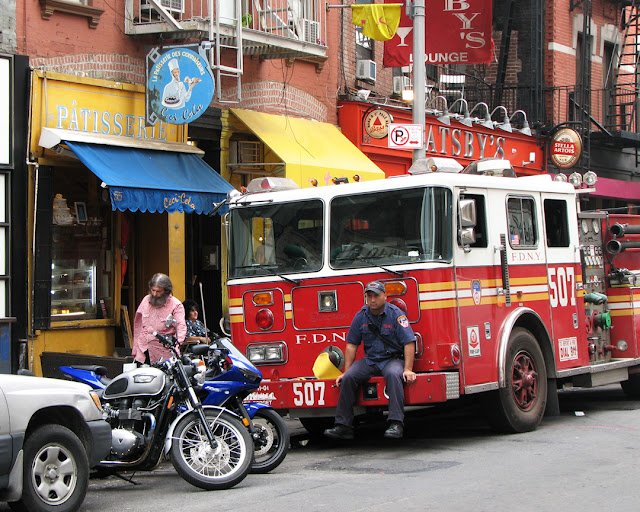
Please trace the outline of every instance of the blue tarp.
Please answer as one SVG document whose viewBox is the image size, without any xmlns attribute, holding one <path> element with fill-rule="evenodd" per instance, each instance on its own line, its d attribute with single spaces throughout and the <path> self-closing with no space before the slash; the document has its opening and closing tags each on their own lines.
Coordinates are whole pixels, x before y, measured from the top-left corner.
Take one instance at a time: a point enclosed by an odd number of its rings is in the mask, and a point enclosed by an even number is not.
<svg viewBox="0 0 640 512">
<path fill-rule="evenodd" d="M 152 212 L 180 212 L 206 214 L 212 211 L 216 202 L 221 202 L 233 187 L 196 154 L 64 141 L 85 166 L 86 166 L 109 187 L 113 210 Z"/>
</svg>

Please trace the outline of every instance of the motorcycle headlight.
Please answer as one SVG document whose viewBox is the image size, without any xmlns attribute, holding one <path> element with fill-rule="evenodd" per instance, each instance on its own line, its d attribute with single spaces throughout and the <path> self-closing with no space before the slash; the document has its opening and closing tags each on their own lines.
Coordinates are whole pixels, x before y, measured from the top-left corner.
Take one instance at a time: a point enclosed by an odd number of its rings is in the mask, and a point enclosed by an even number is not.
<svg viewBox="0 0 640 512">
<path fill-rule="evenodd" d="M 253 382 L 260 382 L 262 379 L 261 375 L 259 375 L 252 371 L 244 368 L 239 368 L 240 373 L 241 373 L 249 380 Z"/>
</svg>

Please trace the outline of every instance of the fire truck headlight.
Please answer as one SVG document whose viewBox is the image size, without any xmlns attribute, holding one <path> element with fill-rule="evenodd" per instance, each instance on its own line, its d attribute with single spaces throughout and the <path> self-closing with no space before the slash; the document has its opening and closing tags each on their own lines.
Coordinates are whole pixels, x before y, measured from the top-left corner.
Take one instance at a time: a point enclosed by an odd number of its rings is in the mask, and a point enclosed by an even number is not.
<svg viewBox="0 0 640 512">
<path fill-rule="evenodd" d="M 265 347 L 260 346 L 247 347 L 247 353 L 248 359 L 252 362 L 261 362 L 265 360 Z"/>
<path fill-rule="evenodd" d="M 264 308 L 259 310 L 256 314 L 256 323 L 259 328 L 263 330 L 268 330 L 273 326 L 274 322 L 274 317 L 273 313 L 268 309 Z"/>
<path fill-rule="evenodd" d="M 559 182 L 567 182 L 568 180 L 567 175 L 563 173 L 559 173 L 555 175 L 554 180 L 554 181 Z"/>
<path fill-rule="evenodd" d="M 287 356 L 286 346 L 284 342 L 272 342 L 265 344 L 252 344 L 247 347 L 247 357 L 252 363 L 261 364 L 274 364 L 286 362 Z"/>
</svg>

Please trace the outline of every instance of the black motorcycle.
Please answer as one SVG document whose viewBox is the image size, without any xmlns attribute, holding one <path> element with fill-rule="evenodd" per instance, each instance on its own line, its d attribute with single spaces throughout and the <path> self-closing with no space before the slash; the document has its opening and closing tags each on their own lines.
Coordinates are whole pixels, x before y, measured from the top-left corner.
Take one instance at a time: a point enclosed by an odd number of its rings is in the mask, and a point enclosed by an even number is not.
<svg viewBox="0 0 640 512">
<path fill-rule="evenodd" d="M 197 372 L 186 357 L 184 361 L 178 355 L 176 338 L 153 333 L 157 339 L 172 350 L 171 359 L 124 372 L 109 383 L 102 394 L 102 403 L 105 419 L 112 425 L 112 447 L 108 460 L 101 461 L 98 467 L 101 472 L 153 470 L 160 463 L 163 452 L 167 453 L 178 474 L 192 485 L 206 490 L 227 489 L 241 482 L 249 472 L 254 454 L 254 443 L 239 417 L 225 408 L 213 406 L 203 406 L 194 390 L 192 380 Z"/>
</svg>

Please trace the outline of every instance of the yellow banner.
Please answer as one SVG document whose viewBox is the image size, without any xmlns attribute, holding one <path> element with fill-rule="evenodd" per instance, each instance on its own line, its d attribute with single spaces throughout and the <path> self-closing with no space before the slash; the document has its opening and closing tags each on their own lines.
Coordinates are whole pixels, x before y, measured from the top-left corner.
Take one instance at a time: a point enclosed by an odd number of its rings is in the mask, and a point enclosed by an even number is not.
<svg viewBox="0 0 640 512">
<path fill-rule="evenodd" d="M 111 135 L 163 142 L 181 142 L 184 130 L 175 125 L 160 121 L 151 127 L 145 126 L 145 96 L 143 87 L 135 85 L 47 72 L 46 77 L 42 71 L 36 69 L 33 76 L 32 93 L 32 126 L 31 149 L 35 156 L 40 156 L 43 148 L 38 145 L 41 127 L 55 128 L 80 132 L 90 135 Z"/>
<path fill-rule="evenodd" d="M 392 39 L 398 28 L 400 21 L 402 4 L 351 4 L 352 14 L 352 24 L 362 27 L 364 35 L 372 39 L 380 41 L 386 41 Z"/>
</svg>

